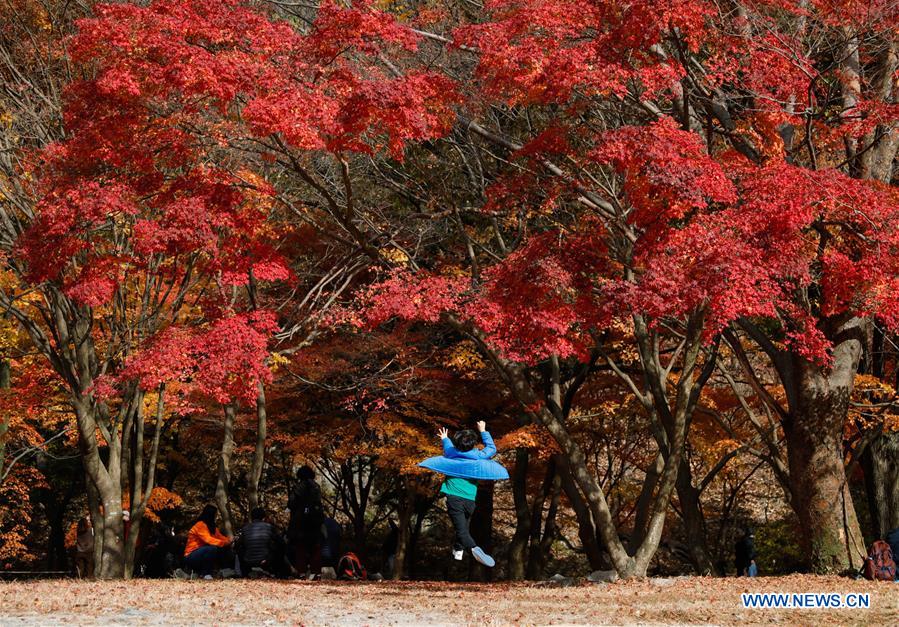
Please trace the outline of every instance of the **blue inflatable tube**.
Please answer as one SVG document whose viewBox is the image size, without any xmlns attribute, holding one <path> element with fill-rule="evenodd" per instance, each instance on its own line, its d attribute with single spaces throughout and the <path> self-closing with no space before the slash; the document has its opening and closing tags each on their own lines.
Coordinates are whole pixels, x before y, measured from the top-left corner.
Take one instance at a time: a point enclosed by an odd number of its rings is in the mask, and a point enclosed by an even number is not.
<svg viewBox="0 0 899 627">
<path fill-rule="evenodd" d="M 508 471 L 500 464 L 492 460 L 484 459 L 477 460 L 458 458 L 449 458 L 442 456 L 437 456 L 426 459 L 417 465 L 449 477 L 455 477 L 476 480 L 488 480 L 492 481 L 509 479 Z"/>
</svg>

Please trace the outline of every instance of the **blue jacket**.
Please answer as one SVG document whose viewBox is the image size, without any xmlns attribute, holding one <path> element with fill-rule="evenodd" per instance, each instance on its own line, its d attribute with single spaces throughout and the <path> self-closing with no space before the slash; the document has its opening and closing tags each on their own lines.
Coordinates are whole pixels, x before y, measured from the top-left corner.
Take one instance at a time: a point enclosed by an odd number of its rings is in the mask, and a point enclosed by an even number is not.
<svg viewBox="0 0 899 627">
<path fill-rule="evenodd" d="M 492 481 L 509 479 L 508 471 L 500 464 L 490 459 L 498 452 L 490 434 L 486 431 L 481 433 L 485 447 L 481 449 L 474 449 L 464 452 L 457 450 L 450 439 L 444 438 L 442 442 L 445 454 L 429 458 L 421 462 L 419 466 L 447 476 L 468 479 L 475 481 L 485 480 Z"/>
<path fill-rule="evenodd" d="M 451 459 L 470 459 L 474 460 L 485 459 L 490 459 L 496 455 L 497 450 L 492 437 L 488 431 L 483 431 L 481 434 L 482 440 L 485 445 L 483 449 L 478 449 L 474 448 L 468 451 L 463 452 L 456 449 L 450 438 L 446 437 L 442 439 L 444 453 L 444 457 Z"/>
</svg>

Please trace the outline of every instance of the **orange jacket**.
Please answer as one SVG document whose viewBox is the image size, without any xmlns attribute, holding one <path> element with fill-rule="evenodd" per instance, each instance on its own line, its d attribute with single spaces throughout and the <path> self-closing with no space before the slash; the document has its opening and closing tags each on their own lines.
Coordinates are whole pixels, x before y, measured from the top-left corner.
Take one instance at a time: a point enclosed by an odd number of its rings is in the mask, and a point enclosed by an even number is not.
<svg viewBox="0 0 899 627">
<path fill-rule="evenodd" d="M 207 545 L 223 547 L 229 545 L 231 541 L 228 537 L 224 535 L 218 530 L 214 534 L 210 534 L 208 527 L 204 522 L 198 521 L 189 531 L 186 545 L 184 553 L 185 557 L 197 549 Z"/>
</svg>

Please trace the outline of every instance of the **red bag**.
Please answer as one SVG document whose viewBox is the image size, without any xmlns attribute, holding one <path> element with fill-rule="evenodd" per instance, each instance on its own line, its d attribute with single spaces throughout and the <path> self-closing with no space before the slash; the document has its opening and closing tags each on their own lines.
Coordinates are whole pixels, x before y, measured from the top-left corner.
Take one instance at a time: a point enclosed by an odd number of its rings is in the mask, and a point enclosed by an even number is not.
<svg viewBox="0 0 899 627">
<path fill-rule="evenodd" d="M 338 579 L 347 580 L 367 580 L 367 573 L 360 559 L 353 552 L 348 552 L 340 558 L 337 567 L 337 575 Z"/>
<path fill-rule="evenodd" d="M 895 581 L 896 577 L 896 566 L 890 545 L 882 540 L 877 540 L 871 546 L 863 568 L 863 576 L 870 580 Z"/>
</svg>

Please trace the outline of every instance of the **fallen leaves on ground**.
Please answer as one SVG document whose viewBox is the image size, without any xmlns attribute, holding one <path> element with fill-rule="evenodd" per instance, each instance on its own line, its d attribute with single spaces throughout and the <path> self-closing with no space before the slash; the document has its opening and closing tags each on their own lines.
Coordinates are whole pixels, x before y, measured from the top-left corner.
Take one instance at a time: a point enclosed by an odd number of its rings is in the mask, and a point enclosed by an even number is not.
<svg viewBox="0 0 899 627">
<path fill-rule="evenodd" d="M 528 584 L 492 584 L 435 582 L 327 583 L 234 580 L 217 581 L 135 580 L 127 582 L 93 582 L 70 580 L 11 582 L 0 584 L 0 614 L 3 625 L 60 624 L 301 624 L 305 625 L 540 624 L 772 624 L 894 624 L 899 612 L 899 584 L 851 580 L 843 578 L 795 575 L 790 577 L 745 579 L 695 578 L 651 579 L 610 584 L 588 584 L 557 588 Z M 742 609 L 740 594 L 744 592 L 806 592 L 871 593 L 871 609 L 840 610 Z"/>
</svg>

